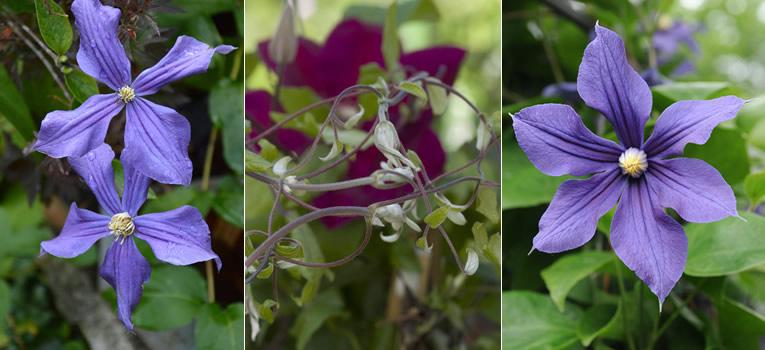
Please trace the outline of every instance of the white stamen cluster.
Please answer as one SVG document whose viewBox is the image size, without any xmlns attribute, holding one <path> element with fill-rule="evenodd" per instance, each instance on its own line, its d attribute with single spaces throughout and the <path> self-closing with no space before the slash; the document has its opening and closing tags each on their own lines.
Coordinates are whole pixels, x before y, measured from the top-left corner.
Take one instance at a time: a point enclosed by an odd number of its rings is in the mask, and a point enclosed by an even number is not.
<svg viewBox="0 0 765 350">
<path fill-rule="evenodd" d="M 620 155 L 619 160 L 619 165 L 621 168 L 623 174 L 636 178 L 640 177 L 648 168 L 648 164 L 647 157 L 644 151 L 636 148 L 629 148 Z"/>
<path fill-rule="evenodd" d="M 118 91 L 119 96 L 122 101 L 126 104 L 134 100 L 136 96 L 135 93 L 134 89 L 131 87 L 126 85 L 126 86 L 121 87 Z"/>
<path fill-rule="evenodd" d="M 116 238 L 117 240 L 122 239 L 121 243 L 123 243 L 127 237 L 133 234 L 135 227 L 132 217 L 128 213 L 124 212 L 113 215 L 109 223 L 108 228 Z"/>
</svg>

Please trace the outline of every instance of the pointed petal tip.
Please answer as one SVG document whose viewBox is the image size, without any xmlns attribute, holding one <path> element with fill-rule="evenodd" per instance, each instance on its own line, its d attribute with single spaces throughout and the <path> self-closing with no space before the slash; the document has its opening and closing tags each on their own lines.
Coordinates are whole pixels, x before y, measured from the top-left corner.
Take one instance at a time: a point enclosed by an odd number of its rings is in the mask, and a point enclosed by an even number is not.
<svg viewBox="0 0 765 350">
<path fill-rule="evenodd" d="M 536 248 L 533 246 L 532 247 L 528 253 L 527 252 L 527 256 L 529 256 L 533 253 Z"/>
</svg>

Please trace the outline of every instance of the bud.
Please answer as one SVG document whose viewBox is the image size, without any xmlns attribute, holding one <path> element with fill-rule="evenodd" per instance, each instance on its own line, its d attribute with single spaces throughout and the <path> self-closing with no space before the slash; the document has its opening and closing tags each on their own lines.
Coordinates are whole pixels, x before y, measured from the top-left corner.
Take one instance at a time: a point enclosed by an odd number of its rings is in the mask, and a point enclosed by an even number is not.
<svg viewBox="0 0 765 350">
<path fill-rule="evenodd" d="M 391 122 L 386 119 L 380 118 L 376 126 L 374 132 L 374 142 L 379 151 L 383 154 L 394 167 L 400 167 L 404 165 L 415 169 L 418 167 L 402 154 L 398 149 L 401 144 L 395 127 Z"/>
<path fill-rule="evenodd" d="M 268 52 L 273 61 L 279 64 L 288 64 L 294 61 L 296 55 L 298 43 L 298 39 L 295 32 L 295 19 L 293 6 L 291 1 L 287 0 L 275 33 L 268 46 Z"/>
<path fill-rule="evenodd" d="M 392 167 L 386 162 L 381 162 L 380 165 L 382 170 L 375 171 L 373 175 L 375 179 L 374 187 L 387 188 L 402 184 L 407 183 L 407 180 L 413 180 L 414 177 L 414 173 L 410 167 Z"/>
<path fill-rule="evenodd" d="M 273 166 L 272 168 L 272 172 L 279 177 L 284 177 L 284 176 L 287 172 L 287 167 L 292 158 L 289 156 L 285 156 L 277 161 Z"/>
<path fill-rule="evenodd" d="M 471 248 L 467 248 L 467 260 L 464 267 L 464 273 L 467 275 L 474 275 L 477 270 L 479 266 L 479 259 L 477 253 Z"/>
<path fill-rule="evenodd" d="M 480 151 L 484 151 L 490 142 L 491 140 L 491 130 L 489 126 L 485 123 L 483 119 L 479 119 L 479 124 L 477 130 L 477 135 L 476 148 Z"/>
</svg>

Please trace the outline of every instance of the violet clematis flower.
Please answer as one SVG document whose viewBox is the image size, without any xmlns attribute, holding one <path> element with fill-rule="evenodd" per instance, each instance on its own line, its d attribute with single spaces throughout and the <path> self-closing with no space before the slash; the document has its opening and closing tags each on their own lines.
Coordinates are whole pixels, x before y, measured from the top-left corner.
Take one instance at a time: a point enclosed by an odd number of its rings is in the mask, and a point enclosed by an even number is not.
<svg viewBox="0 0 765 350">
<path fill-rule="evenodd" d="M 687 143 L 705 144 L 716 124 L 733 118 L 745 102 L 740 98 L 728 96 L 706 101 L 680 101 L 667 108 L 658 118 L 652 135 L 644 143 L 644 127 L 652 108 L 652 95 L 646 83 L 628 63 L 623 42 L 616 33 L 596 25 L 596 38 L 587 46 L 579 71 L 577 85 L 579 93 L 586 104 L 602 113 L 614 127 L 619 143 L 601 138 L 587 129 L 575 111 L 569 105 L 545 104 L 523 109 L 513 117 L 513 127 L 519 144 L 533 164 L 543 173 L 554 176 L 569 174 L 576 176 L 593 174 L 589 179 L 569 180 L 561 185 L 539 223 L 539 233 L 533 238 L 533 248 L 544 252 L 555 253 L 580 247 L 593 237 L 599 218 L 617 204 L 611 227 L 610 241 L 617 256 L 646 283 L 662 303 L 682 274 L 687 256 L 687 240 L 681 225 L 665 213 L 664 208 L 673 208 L 683 219 L 693 222 L 710 222 L 737 215 L 735 195 L 717 170 L 701 160 L 672 157 L 681 155 Z"/>
<path fill-rule="evenodd" d="M 652 42 L 657 54 L 657 64 L 664 65 L 672 61 L 672 60 L 679 50 L 681 45 L 685 45 L 694 55 L 700 55 L 700 47 L 694 36 L 698 32 L 702 29 L 700 26 L 690 24 L 680 21 L 672 21 L 664 17 L 659 22 L 659 29 L 654 32 Z M 672 75 L 676 76 L 690 73 L 695 70 L 694 64 L 688 60 L 684 60 L 680 65 L 673 70 Z"/>
<path fill-rule="evenodd" d="M 149 101 L 145 97 L 155 93 L 164 86 L 179 79 L 206 71 L 214 53 L 226 54 L 234 50 L 233 46 L 223 45 L 213 48 L 189 36 L 180 36 L 169 53 L 154 66 L 143 71 L 135 80 L 131 80 L 130 62 L 122 45 L 117 37 L 120 15 L 120 9 L 102 5 L 99 0 L 75 0 L 71 7 L 80 33 L 80 44 L 77 56 L 77 62 L 83 71 L 109 87 L 114 93 L 94 95 L 73 111 L 55 111 L 48 114 L 42 122 L 34 149 L 55 158 L 83 156 L 103 143 L 111 118 L 126 108 L 127 119 L 124 138 L 125 148 L 120 157 L 130 162 L 144 175 L 163 183 L 189 185 L 192 174 L 192 165 L 188 155 L 188 146 L 190 138 L 190 127 L 187 119 L 172 109 Z"/>
<path fill-rule="evenodd" d="M 303 38 L 299 39 L 295 61 L 284 67 L 284 84 L 288 86 L 306 86 L 322 97 L 336 96 L 344 89 L 357 83 L 361 67 L 369 63 L 376 63 L 384 68 L 384 61 L 381 49 L 382 41 L 382 28 L 353 19 L 347 19 L 337 25 L 329 35 L 323 46 Z M 430 177 L 442 174 L 446 155 L 437 136 L 430 126 L 434 113 L 429 109 L 404 119 L 396 105 L 389 110 L 390 119 L 396 126 L 403 146 L 418 153 Z M 409 74 L 424 71 L 447 84 L 453 84 L 466 51 L 460 48 L 447 46 L 440 46 L 402 54 L 400 58 L 401 65 Z M 322 194 L 315 199 L 314 204 L 320 207 L 344 205 L 366 205 L 400 196 L 412 191 L 404 186 L 395 189 L 381 190 L 369 186 Z M 386 158 L 375 149 L 371 148 L 358 153 L 354 160 L 349 163 L 347 177 L 351 178 L 367 176 L 380 168 L 380 162 Z M 268 54 L 268 40 L 259 44 L 259 53 L 266 65 L 275 72 L 279 70 L 276 63 Z M 327 217 L 322 220 L 330 227 L 335 227 L 351 220 L 347 218 Z M 257 101 L 247 99 L 245 108 L 249 111 L 263 109 L 249 105 Z M 260 120 L 252 127 L 270 125 L 267 120 Z M 369 129 L 373 123 L 367 122 L 363 127 Z M 287 148 L 291 151 L 302 151 L 298 148 Z M 276 134 L 277 141 L 285 136 Z"/>
<path fill-rule="evenodd" d="M 125 178 L 124 191 L 121 201 L 115 189 L 111 163 L 115 155 L 108 145 L 102 144 L 82 157 L 69 157 L 69 163 L 83 178 L 94 193 L 104 212 L 101 214 L 77 207 L 76 203 L 72 203 L 65 225 L 60 234 L 55 238 L 41 243 L 41 254 L 47 253 L 63 258 L 73 258 L 85 252 L 98 240 L 113 235 L 114 240 L 107 252 L 99 274 L 117 291 L 118 317 L 128 329 L 132 330 L 131 314 L 141 298 L 143 284 L 149 280 L 151 269 L 147 261 L 138 250 L 134 239 L 139 238 L 147 242 L 159 260 L 175 265 L 184 265 L 214 259 L 219 270 L 222 266 L 219 257 L 212 251 L 209 229 L 200 212 L 195 207 L 185 206 L 166 212 L 137 215 L 146 198 L 150 180 L 139 172 L 131 161 L 123 160 Z"/>
</svg>

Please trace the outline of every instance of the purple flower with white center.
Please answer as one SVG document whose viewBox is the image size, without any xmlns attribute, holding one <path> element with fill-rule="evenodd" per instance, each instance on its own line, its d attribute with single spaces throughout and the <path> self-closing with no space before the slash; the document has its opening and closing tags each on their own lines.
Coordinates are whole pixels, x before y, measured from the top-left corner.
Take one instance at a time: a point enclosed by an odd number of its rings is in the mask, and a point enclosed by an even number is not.
<svg viewBox="0 0 765 350">
<path fill-rule="evenodd" d="M 745 102 L 740 98 L 728 96 L 706 101 L 680 101 L 667 108 L 658 118 L 652 135 L 644 143 L 644 127 L 652 109 L 652 95 L 646 83 L 628 63 L 623 41 L 616 33 L 596 25 L 596 38 L 587 46 L 579 71 L 577 86 L 580 95 L 586 104 L 602 113 L 611 123 L 620 142 L 616 143 L 597 136 L 585 127 L 581 119 L 569 105 L 545 104 L 523 109 L 513 117 L 513 125 L 518 142 L 532 163 L 543 173 L 554 176 L 567 174 L 578 176 L 593 174 L 589 179 L 569 180 L 561 185 L 539 223 L 539 233 L 533 238 L 533 248 L 544 252 L 555 253 L 580 247 L 594 236 L 598 219 L 617 204 L 611 227 L 610 241 L 617 256 L 646 283 L 662 303 L 682 274 L 687 256 L 687 240 L 681 225 L 665 213 L 664 208 L 672 208 L 684 219 L 691 222 L 710 222 L 737 215 L 736 201 L 732 190 L 717 170 L 701 160 L 685 158 L 670 158 L 681 155 L 687 143 L 705 144 L 716 124 L 733 118 Z"/>
<path fill-rule="evenodd" d="M 48 114 L 42 122 L 34 149 L 55 158 L 70 157 L 80 157 L 103 144 L 111 118 L 125 108 L 127 118 L 124 138 L 125 148 L 120 157 L 133 164 L 138 171 L 155 180 L 164 183 L 189 185 L 192 174 L 192 165 L 188 155 L 190 132 L 189 121 L 173 109 L 154 103 L 144 98 L 157 92 L 165 85 L 188 76 L 206 71 L 212 58 L 215 53 L 227 54 L 236 48 L 228 45 L 221 45 L 213 48 L 191 37 L 180 36 L 169 53 L 154 66 L 143 71 L 135 80 L 131 80 L 131 67 L 125 51 L 117 36 L 120 16 L 120 9 L 102 5 L 99 0 L 75 0 L 71 7 L 80 36 L 80 44 L 77 56 L 79 67 L 87 74 L 108 86 L 114 93 L 94 95 L 73 111 L 55 111 Z"/>
<path fill-rule="evenodd" d="M 82 177 L 94 193 L 105 214 L 101 214 L 79 208 L 72 202 L 64 228 L 56 238 L 41 243 L 41 254 L 47 253 L 63 258 L 72 258 L 84 253 L 97 241 L 108 236 L 114 236 L 113 242 L 106 254 L 99 274 L 116 290 L 119 318 L 128 329 L 132 330 L 131 314 L 141 298 L 143 284 L 149 280 L 151 269 L 149 264 L 139 251 L 134 240 L 138 238 L 147 242 L 158 259 L 174 265 L 186 265 L 214 259 L 219 270 L 222 266 L 219 257 L 212 251 L 209 229 L 200 212 L 195 207 L 185 206 L 166 212 L 138 215 L 138 211 L 146 199 L 150 180 L 139 172 L 130 161 L 123 161 L 125 182 L 123 195 L 120 199 L 115 188 L 112 164 L 114 153 L 108 145 L 103 144 L 82 157 L 70 157 L 69 162 Z"/>
</svg>

